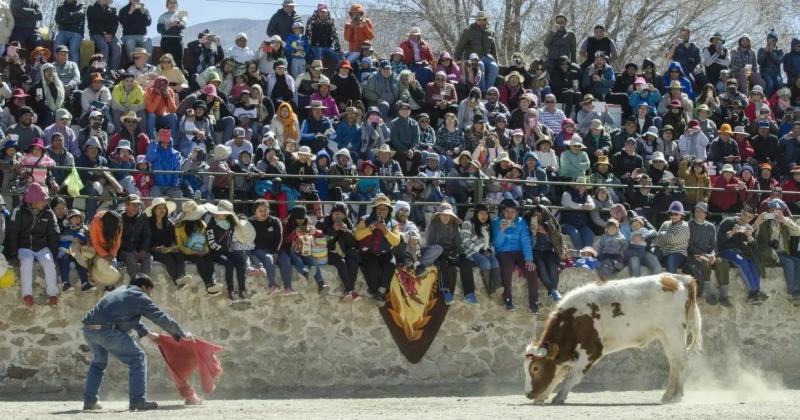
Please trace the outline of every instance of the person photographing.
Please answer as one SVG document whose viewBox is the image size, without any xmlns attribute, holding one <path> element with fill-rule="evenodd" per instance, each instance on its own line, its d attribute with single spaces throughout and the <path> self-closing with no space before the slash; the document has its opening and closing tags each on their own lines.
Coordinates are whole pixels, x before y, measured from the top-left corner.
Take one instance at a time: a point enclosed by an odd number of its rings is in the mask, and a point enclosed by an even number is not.
<svg viewBox="0 0 800 420">
<path fill-rule="evenodd" d="M 154 410 L 158 408 L 158 403 L 146 400 L 146 379 L 147 363 L 146 356 L 140 345 L 130 336 L 130 331 L 135 330 L 140 338 L 146 337 L 154 343 L 158 342 L 159 335 L 149 330 L 139 319 L 143 316 L 162 328 L 177 340 L 184 339 L 194 341 L 194 336 L 183 328 L 150 299 L 154 286 L 152 280 L 145 274 L 139 274 L 125 287 L 121 287 L 105 295 L 85 316 L 82 321 L 83 334 L 93 356 L 87 375 L 84 391 L 84 411 L 94 411 L 103 409 L 98 400 L 98 394 L 108 362 L 108 354 L 112 355 L 129 367 L 129 410 L 134 411 Z"/>
</svg>

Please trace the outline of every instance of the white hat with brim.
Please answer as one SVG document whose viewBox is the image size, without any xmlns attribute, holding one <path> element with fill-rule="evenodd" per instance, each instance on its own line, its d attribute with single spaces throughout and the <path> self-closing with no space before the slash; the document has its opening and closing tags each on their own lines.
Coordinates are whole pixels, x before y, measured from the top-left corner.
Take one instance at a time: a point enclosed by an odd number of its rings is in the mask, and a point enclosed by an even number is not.
<svg viewBox="0 0 800 420">
<path fill-rule="evenodd" d="M 396 151 L 391 150 L 390 146 L 388 144 L 384 144 L 377 148 L 373 149 L 373 152 L 377 154 L 380 153 L 390 153 L 391 157 L 395 155 Z"/>
<path fill-rule="evenodd" d="M 732 165 L 730 164 L 724 164 L 720 172 L 730 172 L 735 174 L 735 171 Z"/>
<path fill-rule="evenodd" d="M 172 201 L 168 201 L 162 197 L 157 197 L 152 200 L 151 205 L 145 209 L 145 213 L 148 217 L 152 217 L 152 213 L 155 208 L 160 205 L 165 205 L 167 208 L 167 214 L 171 214 L 175 211 L 177 207 L 176 203 Z"/>
<path fill-rule="evenodd" d="M 462 223 L 462 221 L 454 212 L 451 204 L 447 203 L 443 203 L 438 206 L 437 211 L 434 215 L 434 217 L 438 217 L 440 215 L 446 215 L 451 216 L 458 224 Z"/>
<path fill-rule="evenodd" d="M 198 204 L 192 200 L 187 200 L 182 205 L 182 211 L 179 215 L 177 219 L 179 221 L 196 221 L 201 219 L 208 211 L 208 205 L 204 204 Z"/>
<path fill-rule="evenodd" d="M 219 144 L 214 147 L 212 159 L 215 161 L 220 161 L 225 160 L 229 158 L 232 152 L 231 148 L 223 144 Z"/>
<path fill-rule="evenodd" d="M 302 155 L 313 156 L 313 154 L 309 146 L 300 146 L 297 152 L 296 151 L 296 155 Z"/>
<path fill-rule="evenodd" d="M 569 147 L 578 146 L 582 147 L 580 148 L 582 149 L 586 149 L 586 147 L 583 143 L 582 139 L 581 139 L 577 137 L 573 137 L 570 141 L 569 143 Z"/>
<path fill-rule="evenodd" d="M 96 285 L 109 286 L 117 284 L 120 280 L 122 276 L 120 271 L 111 264 L 110 262 L 103 258 L 95 258 L 91 271 L 91 277 Z"/>
<path fill-rule="evenodd" d="M 248 220 L 244 219 L 240 219 L 234 229 L 234 238 L 239 242 L 243 244 L 249 244 L 254 242 L 256 237 L 256 232 L 254 227 Z"/>
<path fill-rule="evenodd" d="M 651 162 L 662 162 L 666 164 L 667 162 L 664 156 L 663 152 L 657 152 L 654 152 L 652 156 Z"/>
<path fill-rule="evenodd" d="M 238 225 L 239 218 L 234 211 L 233 205 L 230 201 L 226 200 L 220 200 L 217 205 L 207 204 L 207 208 L 210 213 L 215 216 L 228 215 L 232 216 L 235 220 Z"/>
<path fill-rule="evenodd" d="M 336 85 L 332 85 L 329 79 L 328 78 L 323 76 L 324 77 L 320 77 L 320 79 L 317 83 L 313 83 L 312 85 L 312 89 L 318 90 L 320 86 L 324 85 L 328 86 L 331 92 L 336 90 L 337 86 Z"/>
</svg>

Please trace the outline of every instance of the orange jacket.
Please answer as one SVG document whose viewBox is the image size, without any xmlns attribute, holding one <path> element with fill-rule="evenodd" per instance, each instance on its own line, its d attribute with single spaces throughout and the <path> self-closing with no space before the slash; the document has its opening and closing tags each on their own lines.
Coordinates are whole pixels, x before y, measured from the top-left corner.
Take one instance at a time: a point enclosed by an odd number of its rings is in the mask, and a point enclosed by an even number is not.
<svg viewBox="0 0 800 420">
<path fill-rule="evenodd" d="M 98 257 L 104 257 L 110 255 L 116 257 L 118 251 L 121 245 L 122 233 L 122 221 L 120 220 L 118 231 L 112 244 L 108 244 L 103 237 L 103 229 L 102 218 L 106 211 L 99 211 L 93 218 L 90 227 L 90 241 Z"/>
<path fill-rule="evenodd" d="M 149 113 L 153 113 L 157 116 L 163 116 L 170 113 L 175 113 L 177 106 L 176 93 L 170 88 L 167 89 L 168 94 L 166 98 L 159 93 L 153 87 L 146 89 L 145 98 L 145 110 Z"/>
<path fill-rule="evenodd" d="M 361 25 L 355 25 L 351 22 L 345 23 L 344 34 L 344 38 L 349 42 L 348 47 L 350 52 L 361 52 L 361 44 L 365 41 L 374 39 L 373 23 L 366 17 Z"/>
</svg>

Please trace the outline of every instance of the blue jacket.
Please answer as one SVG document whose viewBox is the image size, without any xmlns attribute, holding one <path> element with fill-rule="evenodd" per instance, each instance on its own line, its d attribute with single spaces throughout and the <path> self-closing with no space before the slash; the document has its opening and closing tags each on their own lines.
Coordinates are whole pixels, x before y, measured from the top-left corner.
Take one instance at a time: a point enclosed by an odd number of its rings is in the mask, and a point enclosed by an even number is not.
<svg viewBox="0 0 800 420">
<path fill-rule="evenodd" d="M 301 144 L 306 145 L 316 139 L 316 134 L 320 133 L 324 134 L 328 129 L 333 128 L 330 119 L 323 115 L 320 120 L 316 120 L 310 116 L 304 120 L 301 126 L 300 141 Z"/>
<path fill-rule="evenodd" d="M 298 36 L 297 34 L 291 33 L 286 40 L 285 49 L 285 54 L 289 60 L 298 53 L 297 58 L 306 58 L 306 62 L 311 56 L 311 49 L 310 44 L 307 38 L 304 34 Z"/>
<path fill-rule="evenodd" d="M 525 261 L 533 262 L 532 240 L 528 225 L 522 217 L 516 217 L 512 226 L 508 227 L 505 231 L 501 231 L 500 226 L 501 222 L 501 218 L 499 217 L 492 220 L 493 234 L 492 240 L 496 253 L 511 252 L 522 252 Z"/>
<path fill-rule="evenodd" d="M 118 330 L 128 333 L 134 328 L 140 337 L 146 336 L 149 332 L 146 326 L 139 320 L 143 316 L 157 325 L 173 336 L 175 339 L 179 339 L 186 334 L 180 325 L 153 302 L 147 294 L 138 287 L 130 286 L 120 287 L 107 294 L 84 316 L 82 323 L 93 325 L 114 325 Z"/>
<path fill-rule="evenodd" d="M 151 141 L 147 148 L 146 159 L 150 163 L 153 170 L 162 170 L 181 171 L 181 160 L 180 153 L 172 147 L 173 143 L 170 140 L 169 147 L 165 149 L 156 141 Z M 169 187 L 176 187 L 180 185 L 180 175 L 174 174 L 154 174 L 154 182 L 156 186 Z"/>
<path fill-rule="evenodd" d="M 688 95 L 690 99 L 694 99 L 695 95 L 692 89 L 692 84 L 691 80 L 687 77 L 680 63 L 674 61 L 669 64 L 668 68 L 663 77 L 663 82 L 665 91 L 668 92 L 669 90 L 669 85 L 671 81 L 669 74 L 672 70 L 676 69 L 680 71 L 680 82 L 682 87 L 682 91 Z"/>
<path fill-rule="evenodd" d="M 360 126 L 358 123 L 353 126 L 349 125 L 346 120 L 341 120 L 336 129 L 336 133 L 335 138 L 331 139 L 340 148 L 346 148 L 350 150 L 351 154 L 360 150 L 361 146 Z"/>
<path fill-rule="evenodd" d="M 656 89 L 649 92 L 649 94 L 643 96 L 643 95 L 637 92 L 631 92 L 629 95 L 629 103 L 635 115 L 637 109 L 640 104 L 645 103 L 649 106 L 649 113 L 651 116 L 655 116 L 657 112 L 657 106 L 662 101 L 662 97 L 659 91 Z"/>
<path fill-rule="evenodd" d="M 543 181 L 547 181 L 547 175 L 545 171 L 541 166 L 533 151 L 529 151 L 525 156 L 523 162 L 523 170 L 524 174 L 523 178 L 528 180 Z M 524 198 L 543 197 L 547 197 L 549 190 L 549 186 L 546 184 L 539 184 L 535 185 L 525 185 L 523 188 L 523 194 Z M 534 170 L 529 170 L 527 164 L 528 159 L 533 159 L 535 162 Z"/>
<path fill-rule="evenodd" d="M 315 187 L 319 195 L 322 200 L 326 200 L 328 193 L 328 178 L 317 178 L 315 181 Z M 327 158 L 327 165 L 324 171 L 318 166 L 317 167 L 318 174 L 322 175 L 328 173 L 332 162 L 330 155 L 323 149 L 317 152 L 315 160 L 315 164 L 317 164 L 320 158 L 323 157 Z"/>
</svg>

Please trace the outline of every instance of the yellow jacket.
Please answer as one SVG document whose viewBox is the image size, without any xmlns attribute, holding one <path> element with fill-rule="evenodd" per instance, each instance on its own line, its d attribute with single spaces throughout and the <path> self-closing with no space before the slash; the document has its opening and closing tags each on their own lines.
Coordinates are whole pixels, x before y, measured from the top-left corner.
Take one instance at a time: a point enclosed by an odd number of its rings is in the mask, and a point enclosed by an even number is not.
<svg viewBox="0 0 800 420">
<path fill-rule="evenodd" d="M 123 112 L 133 111 L 137 112 L 144 109 L 144 90 L 137 84 L 134 85 L 130 92 L 126 92 L 121 82 L 114 86 L 111 93 L 112 99 L 112 109 Z"/>
<path fill-rule="evenodd" d="M 175 227 L 175 231 L 177 246 L 181 253 L 185 255 L 196 255 L 195 251 L 185 246 L 188 240 L 185 227 L 184 222 L 178 222 Z M 199 233 L 200 233 L 204 239 L 206 236 L 206 224 L 201 220 L 197 220 L 200 227 Z M 208 243 L 204 241 L 204 253 L 209 253 Z"/>
<path fill-rule="evenodd" d="M 710 177 L 705 170 L 702 175 L 698 177 L 693 171 L 686 159 L 684 159 L 680 162 L 678 172 L 680 177 L 684 182 L 686 187 L 711 187 Z M 708 202 L 711 194 L 711 190 L 687 189 L 685 198 L 687 203 L 693 206 L 701 201 Z"/>
</svg>

